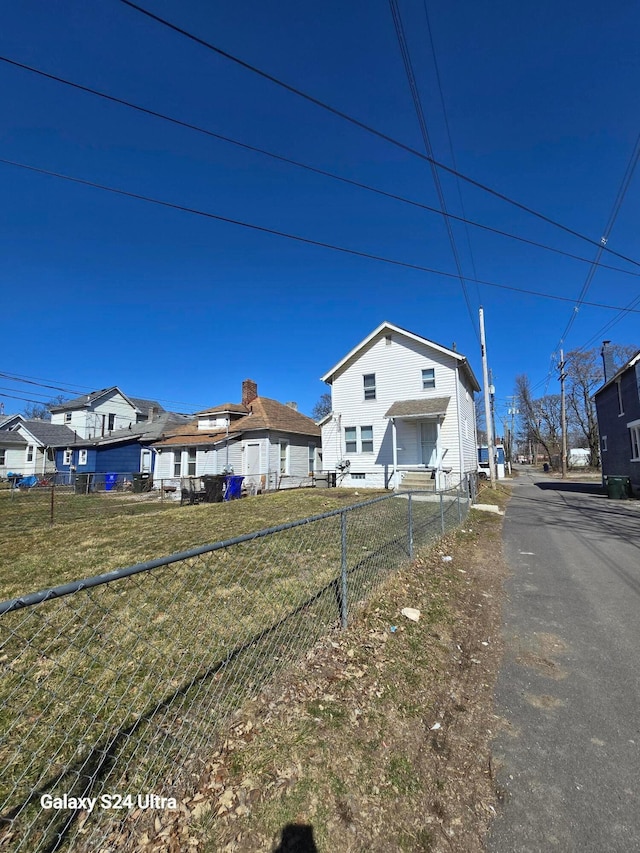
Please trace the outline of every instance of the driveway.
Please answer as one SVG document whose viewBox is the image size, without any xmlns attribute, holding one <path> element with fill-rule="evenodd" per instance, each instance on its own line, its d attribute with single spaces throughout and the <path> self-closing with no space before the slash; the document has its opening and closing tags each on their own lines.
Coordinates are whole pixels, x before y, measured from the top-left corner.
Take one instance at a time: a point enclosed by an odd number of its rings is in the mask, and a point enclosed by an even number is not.
<svg viewBox="0 0 640 853">
<path fill-rule="evenodd" d="M 487 842 L 488 853 L 524 853 L 528 851 L 626 851 L 640 851 L 640 551 L 640 502 L 613 501 L 600 494 L 598 485 L 547 479 L 524 472 L 515 482 L 503 529 L 505 556 L 513 574 L 508 581 L 505 608 L 505 658 L 496 689 L 497 716 L 492 769 L 504 799 Z"/>
</svg>

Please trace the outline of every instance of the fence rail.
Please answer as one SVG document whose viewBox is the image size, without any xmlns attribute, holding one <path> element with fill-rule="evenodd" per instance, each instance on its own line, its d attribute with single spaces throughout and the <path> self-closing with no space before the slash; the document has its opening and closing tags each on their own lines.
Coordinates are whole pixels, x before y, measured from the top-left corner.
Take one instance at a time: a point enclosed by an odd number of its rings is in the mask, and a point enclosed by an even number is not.
<svg viewBox="0 0 640 853">
<path fill-rule="evenodd" d="M 118 820 L 121 832 L 139 833 L 154 815 L 143 808 L 137 817 L 100 808 L 100 796 L 155 795 L 179 799 L 194 783 L 208 754 L 223 735 L 231 714 L 329 630 L 347 626 L 357 606 L 385 576 L 467 516 L 471 500 L 466 484 L 451 493 L 391 495 L 11 600 L 0 604 L 0 658 L 4 672 L 0 696 L 1 737 L 0 742 L 0 847 L 17 851 L 98 850 Z M 45 806 L 65 794 L 72 808 L 57 810 Z M 96 808 L 89 810 L 71 798 L 98 797 Z"/>
</svg>

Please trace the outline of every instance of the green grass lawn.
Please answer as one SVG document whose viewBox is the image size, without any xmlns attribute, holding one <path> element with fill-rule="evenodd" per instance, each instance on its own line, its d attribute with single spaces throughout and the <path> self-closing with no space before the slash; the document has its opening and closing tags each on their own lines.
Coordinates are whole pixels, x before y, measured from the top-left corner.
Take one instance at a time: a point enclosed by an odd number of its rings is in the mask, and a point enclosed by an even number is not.
<svg viewBox="0 0 640 853">
<path fill-rule="evenodd" d="M 325 512 L 381 494 L 373 491 L 365 493 L 342 489 L 328 490 L 306 489 L 284 491 L 218 504 L 204 504 L 182 507 L 170 502 L 137 502 L 135 515 L 131 515 L 131 506 L 116 496 L 105 495 L 85 496 L 68 495 L 69 511 L 58 516 L 71 519 L 49 526 L 46 502 L 47 495 L 19 494 L 12 500 L 6 492 L 0 498 L 0 601 L 24 594 L 214 542 Z"/>
<path fill-rule="evenodd" d="M 4 769 L 0 786 L 0 814 L 14 813 L 16 838 L 28 833 L 30 851 L 45 847 L 64 827 L 64 815 L 42 812 L 32 792 L 83 795 L 86 791 L 120 793 L 133 790 L 178 796 L 196 769 L 199 750 L 222 734 L 225 719 L 266 681 L 313 645 L 332 626 L 339 625 L 342 596 L 340 576 L 342 537 L 341 516 L 335 516 L 166 566 L 0 616 L 0 662 L 3 668 L 0 697 L 0 761 Z M 227 503 L 167 508 L 137 516 L 94 518 L 17 535 L 4 530 L 0 535 L 3 599 L 348 506 L 377 495 L 333 490 L 289 490 Z M 350 510 L 346 515 L 348 590 L 352 607 L 383 577 L 408 559 L 407 499 L 392 498 Z M 440 533 L 440 506 L 432 502 L 413 502 L 416 545 L 433 539 Z M 446 507 L 448 527 L 458 523 L 454 504 Z M 69 842 L 72 846 L 79 824 L 75 820 Z"/>
</svg>

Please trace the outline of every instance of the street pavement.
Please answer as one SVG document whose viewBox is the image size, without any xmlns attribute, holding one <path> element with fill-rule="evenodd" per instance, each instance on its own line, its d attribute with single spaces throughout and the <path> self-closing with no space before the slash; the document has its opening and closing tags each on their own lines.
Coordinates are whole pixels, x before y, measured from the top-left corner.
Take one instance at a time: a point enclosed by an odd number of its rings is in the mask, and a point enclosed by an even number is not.
<svg viewBox="0 0 640 853">
<path fill-rule="evenodd" d="M 640 850 L 640 501 L 615 501 L 600 493 L 599 485 L 557 480 L 527 472 L 526 466 L 513 484 L 513 496 L 507 508 L 504 530 L 505 556 L 510 569 L 504 613 L 505 657 L 496 688 L 496 720 L 492 767 L 502 800 L 486 844 L 489 853 L 524 853 L 528 851 L 599 852 Z"/>
</svg>

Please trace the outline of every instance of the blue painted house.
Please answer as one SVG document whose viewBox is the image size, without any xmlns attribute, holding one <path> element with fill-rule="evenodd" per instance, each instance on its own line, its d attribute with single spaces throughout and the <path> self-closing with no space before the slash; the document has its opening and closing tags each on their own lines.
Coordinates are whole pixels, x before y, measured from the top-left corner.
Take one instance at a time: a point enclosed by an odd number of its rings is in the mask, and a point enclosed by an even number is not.
<svg viewBox="0 0 640 853">
<path fill-rule="evenodd" d="M 152 473 L 156 451 L 151 447 L 152 443 L 162 439 L 165 434 L 188 422 L 188 417 L 173 412 L 161 412 L 147 420 L 96 438 L 88 439 L 77 438 L 65 447 L 57 447 L 55 456 L 56 468 L 58 472 L 94 473 L 98 474 L 115 473 L 119 474 Z"/>
</svg>

